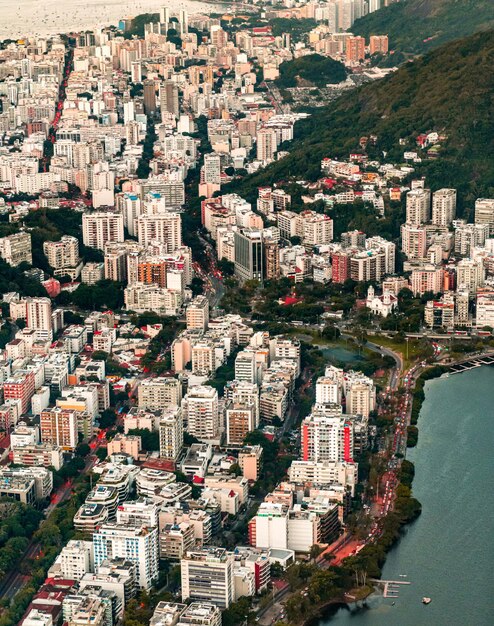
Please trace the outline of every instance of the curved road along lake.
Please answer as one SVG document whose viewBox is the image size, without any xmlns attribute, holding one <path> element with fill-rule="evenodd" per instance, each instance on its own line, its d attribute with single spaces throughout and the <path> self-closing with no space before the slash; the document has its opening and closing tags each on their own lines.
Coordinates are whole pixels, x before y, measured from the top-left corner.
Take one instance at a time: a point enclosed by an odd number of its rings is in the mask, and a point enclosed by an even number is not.
<svg viewBox="0 0 494 626">
<path fill-rule="evenodd" d="M 393 607 L 392 600 L 373 595 L 369 600 L 369 608 L 355 612 L 342 609 L 333 616 L 322 620 L 318 626 L 381 626 L 385 624 L 407 626 L 486 626 L 494 623 L 494 598 L 492 578 L 494 553 L 494 367 L 482 367 L 460 374 L 433 380 L 426 384 L 426 396 L 419 419 L 419 439 L 417 447 L 408 452 L 408 458 L 415 463 L 414 495 L 422 502 L 422 515 L 405 532 L 404 536 L 388 556 L 383 572 L 383 580 L 409 580 L 412 585 L 402 586 Z M 427 606 L 421 603 L 422 596 L 429 596 L 433 601 Z"/>
</svg>

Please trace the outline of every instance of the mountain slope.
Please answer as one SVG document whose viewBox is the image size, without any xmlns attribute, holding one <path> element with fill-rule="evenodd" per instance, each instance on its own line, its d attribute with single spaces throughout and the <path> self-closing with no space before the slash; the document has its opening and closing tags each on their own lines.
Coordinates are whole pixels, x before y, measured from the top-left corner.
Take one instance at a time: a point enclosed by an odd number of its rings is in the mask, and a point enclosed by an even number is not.
<svg viewBox="0 0 494 626">
<path fill-rule="evenodd" d="M 402 1 L 376 11 L 356 21 L 352 27 L 352 32 L 367 37 L 373 34 L 388 34 L 390 39 L 390 49 L 413 54 L 427 52 L 438 46 L 458 38 L 464 37 L 479 31 L 494 28 L 494 4 L 492 0 L 402 0 Z"/>
<path fill-rule="evenodd" d="M 416 168 L 417 173 L 427 175 L 428 184 L 435 188 L 445 186 L 458 188 L 460 205 L 471 205 L 476 197 L 494 194 L 494 76 L 492 69 L 494 62 L 494 30 L 448 44 L 429 54 L 404 65 L 394 74 L 378 82 L 371 83 L 347 94 L 295 126 L 296 136 L 289 155 L 258 173 L 248 177 L 235 188 L 251 198 L 257 187 L 293 177 L 312 181 L 320 177 L 320 160 L 324 157 L 348 157 L 348 152 L 360 150 L 359 140 L 362 136 L 377 135 L 376 145 L 367 145 L 369 157 L 382 157 L 382 152 L 386 150 L 390 162 L 402 163 L 404 150 L 416 149 L 416 137 L 423 132 L 436 131 L 447 135 L 438 159 L 425 161 Z"/>
</svg>

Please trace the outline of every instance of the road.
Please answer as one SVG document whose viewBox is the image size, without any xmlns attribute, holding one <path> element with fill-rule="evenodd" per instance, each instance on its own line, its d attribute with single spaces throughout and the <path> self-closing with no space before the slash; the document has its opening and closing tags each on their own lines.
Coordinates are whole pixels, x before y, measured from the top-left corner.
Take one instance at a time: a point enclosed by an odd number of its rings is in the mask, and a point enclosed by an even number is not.
<svg viewBox="0 0 494 626">
<path fill-rule="evenodd" d="M 217 308 L 225 292 L 225 289 L 222 278 L 217 266 L 216 252 L 210 242 L 201 235 L 201 233 L 197 233 L 200 240 L 204 247 L 207 258 L 209 263 L 210 271 L 206 272 L 198 263 L 194 263 L 194 269 L 196 273 L 205 283 L 205 295 L 208 297 L 211 309 Z"/>
</svg>

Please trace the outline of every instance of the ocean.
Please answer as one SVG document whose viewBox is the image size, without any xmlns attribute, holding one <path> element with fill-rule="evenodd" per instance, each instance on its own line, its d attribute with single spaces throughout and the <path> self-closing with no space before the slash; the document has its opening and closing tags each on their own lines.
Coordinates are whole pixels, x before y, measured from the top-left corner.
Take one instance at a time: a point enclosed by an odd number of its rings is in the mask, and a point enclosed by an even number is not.
<svg viewBox="0 0 494 626">
<path fill-rule="evenodd" d="M 160 7 L 167 6 L 171 9 L 172 14 L 182 9 L 188 10 L 189 15 L 201 13 L 211 13 L 216 5 L 205 2 L 186 0 L 140 0 L 136 2 L 131 2 L 124 0 L 0 0 L 0 40 L 35 35 L 43 35 L 90 29 L 98 26 L 117 25 L 120 18 L 134 15 L 159 11 Z"/>
</svg>

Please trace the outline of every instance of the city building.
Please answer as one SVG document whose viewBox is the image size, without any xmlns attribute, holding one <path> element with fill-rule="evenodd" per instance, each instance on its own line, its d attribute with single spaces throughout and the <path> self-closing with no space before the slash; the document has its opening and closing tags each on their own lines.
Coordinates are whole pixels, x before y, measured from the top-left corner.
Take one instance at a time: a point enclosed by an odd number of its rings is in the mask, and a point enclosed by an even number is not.
<svg viewBox="0 0 494 626">
<path fill-rule="evenodd" d="M 159 559 L 158 540 L 158 529 L 144 526 L 134 527 L 115 523 L 113 524 L 102 524 L 96 531 L 93 536 L 95 566 L 99 566 L 106 559 L 118 557 L 128 560 L 135 564 L 137 585 L 142 589 L 147 590 L 151 589 L 158 579 L 158 563 Z"/>
<path fill-rule="evenodd" d="M 209 602 L 222 609 L 228 608 L 234 601 L 233 555 L 228 554 L 224 548 L 211 547 L 200 550 L 188 552 L 181 561 L 181 577 L 182 601 L 190 600 L 198 602 Z"/>
</svg>

